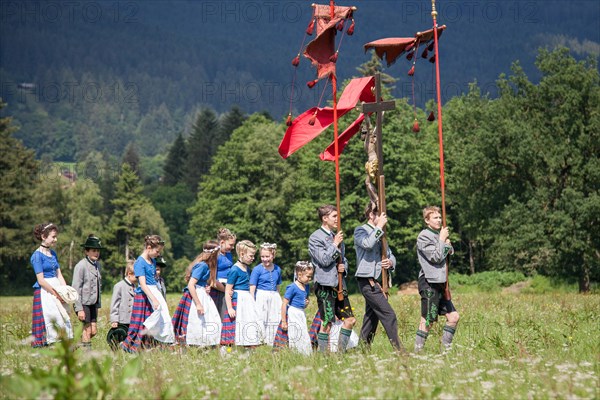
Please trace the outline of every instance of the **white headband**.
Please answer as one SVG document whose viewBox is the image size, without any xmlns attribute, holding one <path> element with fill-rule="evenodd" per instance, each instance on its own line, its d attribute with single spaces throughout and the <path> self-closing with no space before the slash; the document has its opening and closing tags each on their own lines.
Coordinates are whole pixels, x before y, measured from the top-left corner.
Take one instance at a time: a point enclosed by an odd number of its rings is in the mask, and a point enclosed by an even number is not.
<svg viewBox="0 0 600 400">
<path fill-rule="evenodd" d="M 220 246 L 218 246 L 212 249 L 203 249 L 203 253 L 206 253 L 211 254 L 215 252 L 220 250 Z"/>
</svg>

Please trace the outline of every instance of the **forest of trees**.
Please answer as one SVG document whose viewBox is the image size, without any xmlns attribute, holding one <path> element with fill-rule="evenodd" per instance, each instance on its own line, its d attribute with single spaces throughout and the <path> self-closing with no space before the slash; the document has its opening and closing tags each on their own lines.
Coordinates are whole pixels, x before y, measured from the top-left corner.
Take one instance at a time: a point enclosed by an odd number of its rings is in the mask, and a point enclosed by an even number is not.
<svg viewBox="0 0 600 400">
<path fill-rule="evenodd" d="M 189 135 L 198 111 L 208 106 L 221 115 L 237 105 L 250 114 L 267 110 L 277 121 L 288 113 L 292 71 L 291 60 L 297 53 L 312 10 L 308 2 L 184 1 L 119 2 L 86 0 L 68 1 L 19 0 L 2 2 L 0 10 L 0 96 L 7 104 L 1 115 L 13 117 L 13 122 L 19 129 L 14 136 L 36 152 L 37 159 L 83 163 L 92 151 L 121 158 L 129 143 L 134 143 L 146 167 L 145 174 L 157 179 L 165 151 L 179 134 Z M 567 8 L 560 2 L 502 2 L 485 0 L 480 2 L 456 1 L 439 3 L 439 22 L 448 26 L 440 41 L 443 64 L 443 102 L 468 90 L 468 84 L 477 79 L 483 94 L 497 95 L 496 77 L 518 59 L 532 81 L 538 82 L 540 75 L 533 65 L 537 48 L 568 43 L 576 57 L 598 56 L 598 9 L 589 2 L 575 1 Z M 363 49 L 365 43 L 384 37 L 408 36 L 431 27 L 428 2 L 399 2 L 395 0 L 357 0 L 355 35 L 344 39 L 337 65 L 340 77 L 347 78 L 368 58 Z M 313 79 L 314 71 L 304 58 L 298 70 L 293 108 L 294 115 L 316 104 L 320 93 L 306 88 L 305 82 Z M 431 66 L 425 61 L 415 73 L 415 98 L 421 108 L 434 95 Z M 401 78 L 391 93 L 396 97 L 411 97 L 412 88 L 406 74 L 409 68 L 404 59 L 393 66 L 393 75 Z"/>
<path fill-rule="evenodd" d="M 170 290 L 181 290 L 183 271 L 205 240 L 214 238 L 218 227 L 227 226 L 244 240 L 277 242 L 280 251 L 276 261 L 290 279 L 292 262 L 307 258 L 307 237 L 317 227 L 316 206 L 335 202 L 334 164 L 320 161 L 318 155 L 332 139 L 328 131 L 285 161 L 276 152 L 286 127 L 263 112 L 247 115 L 238 106 L 220 114 L 207 106 L 198 110 L 183 131 L 159 116 L 146 122 L 160 127 L 161 139 L 119 143 L 114 152 L 87 151 L 74 167 L 77 176 L 62 173 L 51 158 L 37 157 L 35 151 L 19 140 L 9 117 L 0 119 L 0 180 L 0 289 L 3 293 L 25 291 L 35 281 L 28 259 L 36 245 L 31 233 L 34 224 L 50 220 L 61 227 L 57 252 L 65 275 L 70 279 L 70 270 L 82 255 L 78 244 L 92 231 L 101 237 L 107 248 L 103 253 L 105 286 L 110 288 L 122 272 L 126 258 L 138 255 L 143 235 L 156 232 L 168 240 L 165 255 L 169 265 L 166 272 Z M 489 96 L 474 82 L 468 93 L 449 100 L 444 106 L 444 124 L 448 220 L 457 252 L 452 262 L 453 271 L 471 273 L 489 270 L 520 271 L 528 275 L 540 274 L 578 281 L 583 292 L 600 276 L 600 81 L 596 59 L 578 60 L 567 48 L 539 51 L 536 64 L 541 80 L 533 84 L 517 62 L 508 76 L 502 75 L 497 79 L 498 96 Z M 386 114 L 383 133 L 390 246 L 399 260 L 394 280 L 396 284 L 416 278 L 415 239 L 423 224 L 420 212 L 424 205 L 440 203 L 437 122 L 427 123 L 425 110 L 416 110 L 422 122 L 420 133 L 412 132 L 413 110 L 405 99 L 398 99 L 395 111 Z M 364 149 L 357 135 L 341 156 L 342 229 L 346 232 L 348 255 L 353 266 L 352 232 L 359 223 L 367 198 L 364 186 Z M 365 63 L 360 73 L 371 74 L 379 67 Z M 111 111 L 98 120 L 127 117 Z M 131 138 L 139 127 L 122 133 Z M 87 139 L 112 141 L 101 136 Z"/>
</svg>

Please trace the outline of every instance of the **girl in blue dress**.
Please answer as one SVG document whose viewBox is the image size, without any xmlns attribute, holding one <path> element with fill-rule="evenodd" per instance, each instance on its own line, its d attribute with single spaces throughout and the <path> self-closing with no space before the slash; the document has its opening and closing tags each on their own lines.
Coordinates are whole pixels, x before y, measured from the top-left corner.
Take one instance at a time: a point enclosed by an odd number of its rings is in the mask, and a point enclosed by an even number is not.
<svg viewBox="0 0 600 400">
<path fill-rule="evenodd" d="M 236 249 L 238 260 L 231 268 L 228 275 L 225 296 L 228 312 L 223 321 L 222 337 L 221 344 L 228 345 L 234 344 L 240 346 L 256 346 L 262 344 L 264 340 L 264 330 L 256 309 L 256 304 L 254 298 L 250 295 L 249 279 L 250 277 L 249 266 L 253 261 L 256 253 L 256 246 L 251 242 L 247 240 L 243 240 L 237 244 Z"/>
<path fill-rule="evenodd" d="M 305 308 L 308 302 L 308 298 L 310 289 L 308 284 L 312 280 L 314 269 L 313 265 L 309 262 L 305 261 L 297 261 L 295 268 L 295 281 L 291 284 L 287 286 L 281 310 L 281 321 L 275 341 L 275 348 L 286 347 L 286 342 L 289 347 L 305 355 L 312 355 L 312 345 L 308 330 L 305 312 Z"/>
<path fill-rule="evenodd" d="M 166 301 L 156 284 L 156 268 L 155 259 L 160 256 L 164 248 L 164 242 L 159 235 L 147 235 L 144 240 L 145 244 L 144 250 L 134 264 L 134 273 L 138 280 L 139 285 L 136 289 L 131 320 L 127 337 L 121 344 L 122 349 L 128 352 L 137 352 L 143 340 L 145 346 L 149 346 L 157 342 L 165 344 L 174 344 L 174 332 Z"/>
<path fill-rule="evenodd" d="M 68 338 L 73 338 L 73 332 L 71 322 L 60 297 L 54 288 L 67 285 L 61 272 L 56 253 L 52 248 L 57 244 L 58 228 L 54 223 L 45 223 L 34 226 L 34 237 L 41 242 L 39 246 L 32 255 L 30 261 L 36 275 L 36 282 L 33 286 L 34 290 L 32 320 L 32 347 L 41 347 L 60 341 L 60 330 L 64 331 Z"/>
<path fill-rule="evenodd" d="M 173 317 L 173 324 L 177 341 L 182 344 L 197 346 L 214 346 L 220 343 L 222 321 L 214 302 L 207 292 L 207 288 L 219 288 L 220 292 L 225 290 L 223 285 L 217 281 L 217 259 L 220 247 L 216 241 L 206 241 L 203 246 L 203 250 L 187 268 L 185 277 L 188 284 L 181 299 L 178 307 Z"/>
<path fill-rule="evenodd" d="M 231 252 L 234 248 L 236 241 L 236 235 L 226 228 L 220 228 L 217 234 L 217 240 L 220 249 L 217 260 L 217 281 L 221 283 L 222 285 L 211 287 L 210 291 L 210 295 L 216 306 L 222 321 L 227 313 L 227 306 L 225 302 L 225 296 L 224 289 L 227 282 L 228 273 L 233 263 L 233 259 Z M 218 289 L 222 286 L 222 290 Z"/>
<path fill-rule="evenodd" d="M 255 298 L 258 312 L 264 327 L 265 333 L 265 343 L 271 347 L 281 318 L 281 308 L 282 302 L 279 290 L 282 280 L 281 268 L 273 262 L 276 255 L 277 244 L 263 243 L 260 247 L 260 253 L 261 263 L 256 266 L 252 271 L 250 278 L 250 293 Z"/>
</svg>

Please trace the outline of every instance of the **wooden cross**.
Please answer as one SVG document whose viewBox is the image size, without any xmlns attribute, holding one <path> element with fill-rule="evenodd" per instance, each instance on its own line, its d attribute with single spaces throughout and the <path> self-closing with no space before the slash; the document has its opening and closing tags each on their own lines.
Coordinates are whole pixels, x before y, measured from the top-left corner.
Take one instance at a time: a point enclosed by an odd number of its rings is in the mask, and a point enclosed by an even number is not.
<svg viewBox="0 0 600 400">
<path fill-rule="evenodd" d="M 395 109 L 395 101 L 383 101 L 381 98 L 381 78 L 380 73 L 375 73 L 375 102 L 371 103 L 363 103 L 362 110 L 364 114 L 375 112 L 376 116 L 375 134 L 377 145 L 376 151 L 378 164 L 376 180 L 378 188 L 377 190 L 379 199 L 378 206 L 379 213 L 386 213 L 385 190 L 385 178 L 383 174 L 382 128 L 384 111 Z M 389 277 L 388 271 L 382 268 L 381 274 L 382 286 L 382 290 L 387 299 L 389 293 L 389 287 L 391 283 Z M 387 259 L 388 247 L 386 232 L 386 228 L 383 227 L 384 235 L 381 239 L 381 252 L 382 262 Z"/>
<path fill-rule="evenodd" d="M 369 113 L 376 112 L 376 117 L 375 134 L 377 142 L 378 173 L 378 175 L 383 175 L 383 162 L 382 139 L 383 112 L 386 111 L 395 109 L 395 100 L 383 101 L 381 97 L 381 77 L 380 73 L 375 73 L 375 102 L 371 103 L 364 103 L 362 106 L 362 111 L 365 115 Z"/>
</svg>

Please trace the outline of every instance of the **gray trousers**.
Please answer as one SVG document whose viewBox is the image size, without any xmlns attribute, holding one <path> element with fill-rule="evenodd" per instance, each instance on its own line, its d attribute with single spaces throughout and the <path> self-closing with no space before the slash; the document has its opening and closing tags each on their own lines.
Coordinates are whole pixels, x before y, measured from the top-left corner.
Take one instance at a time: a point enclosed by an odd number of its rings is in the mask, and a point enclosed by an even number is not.
<svg viewBox="0 0 600 400">
<path fill-rule="evenodd" d="M 395 350 L 401 350 L 402 346 L 400 342 L 398 334 L 397 317 L 393 309 L 386 298 L 379 285 L 373 280 L 374 285 L 372 285 L 368 278 L 357 278 L 359 289 L 365 299 L 366 304 L 364 317 L 360 335 L 360 339 L 368 344 L 372 342 L 377 329 L 378 322 L 381 322 L 391 343 Z"/>
</svg>

